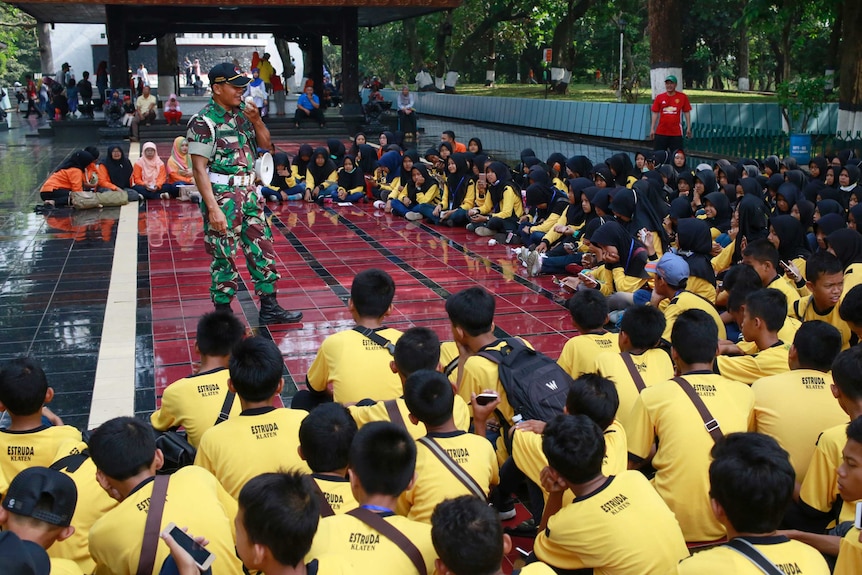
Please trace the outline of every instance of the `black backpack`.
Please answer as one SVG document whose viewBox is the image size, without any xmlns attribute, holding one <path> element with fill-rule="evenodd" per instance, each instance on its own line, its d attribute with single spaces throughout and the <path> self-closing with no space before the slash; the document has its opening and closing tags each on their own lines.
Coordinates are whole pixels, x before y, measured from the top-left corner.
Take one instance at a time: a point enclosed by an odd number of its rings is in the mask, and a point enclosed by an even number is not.
<svg viewBox="0 0 862 575">
<path fill-rule="evenodd" d="M 519 338 L 505 338 L 505 345 L 498 350 L 492 349 L 484 349 L 477 354 L 499 365 L 499 379 L 516 414 L 520 414 L 524 420 L 531 419 L 548 421 L 564 412 L 567 396 L 573 382 L 572 378 L 551 358 L 525 345 Z"/>
</svg>

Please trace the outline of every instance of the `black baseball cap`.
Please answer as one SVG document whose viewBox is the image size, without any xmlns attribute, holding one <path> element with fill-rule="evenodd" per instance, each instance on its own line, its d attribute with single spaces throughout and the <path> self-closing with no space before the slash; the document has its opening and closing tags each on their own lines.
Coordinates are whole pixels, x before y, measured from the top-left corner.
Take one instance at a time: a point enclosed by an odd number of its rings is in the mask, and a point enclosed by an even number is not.
<svg viewBox="0 0 862 575">
<path fill-rule="evenodd" d="M 240 87 L 244 87 L 252 80 L 244 75 L 242 71 L 233 64 L 229 62 L 224 62 L 213 67 L 208 73 L 210 85 L 221 83 L 228 83 L 234 86 Z"/>
<path fill-rule="evenodd" d="M 20 472 L 12 481 L 2 502 L 2 507 L 12 513 L 33 518 L 56 526 L 69 526 L 76 507 L 77 499 L 77 489 L 73 480 L 62 472 L 44 467 L 31 467 Z"/>
<path fill-rule="evenodd" d="M 34 542 L 21 540 L 18 536 L 10 531 L 2 531 L 0 535 L 0 573 L 6 573 L 18 575 L 49 575 L 51 570 L 50 560 L 45 550 Z"/>
</svg>

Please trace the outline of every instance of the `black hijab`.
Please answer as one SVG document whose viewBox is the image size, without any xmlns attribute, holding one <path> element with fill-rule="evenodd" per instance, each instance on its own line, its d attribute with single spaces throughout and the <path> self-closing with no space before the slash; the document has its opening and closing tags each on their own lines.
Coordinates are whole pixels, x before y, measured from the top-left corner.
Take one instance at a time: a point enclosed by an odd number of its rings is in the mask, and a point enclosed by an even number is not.
<svg viewBox="0 0 862 575">
<path fill-rule="evenodd" d="M 357 166 L 354 156 L 348 154 L 343 157 L 342 166 L 338 171 L 338 186 L 348 191 L 361 186 L 364 190 L 364 175 L 360 167 Z M 344 167 L 344 161 L 349 159 L 353 164 L 353 169 L 351 172 L 347 172 Z"/>
<path fill-rule="evenodd" d="M 309 161 L 307 167 L 307 172 L 313 179 L 316 186 L 322 184 L 333 171 L 334 173 L 337 169 L 333 161 L 330 159 L 328 149 L 324 147 L 320 147 L 315 149 L 312 157 Z M 323 166 L 317 166 L 316 158 L 323 156 L 325 159 Z"/>
<path fill-rule="evenodd" d="M 307 167 L 312 158 L 314 151 L 311 145 L 307 144 L 302 144 L 299 148 L 299 150 L 293 161 L 293 165 L 296 166 L 299 176 L 305 177 L 307 173 Z M 303 159 L 304 156 L 309 158 L 307 160 Z"/>
<path fill-rule="evenodd" d="M 497 176 L 498 180 L 495 184 L 488 183 L 488 190 L 490 193 L 494 212 L 499 211 L 499 207 L 503 198 L 506 187 L 510 187 L 514 191 L 511 181 L 511 172 L 506 165 L 498 161 L 493 161 L 486 167 L 486 171 L 490 170 Z"/>
<path fill-rule="evenodd" d="M 272 155 L 274 167 L 283 166 L 288 170 L 290 170 L 290 161 L 287 153 L 280 151 Z M 277 188 L 282 190 L 289 187 L 286 177 L 279 174 L 277 170 L 274 170 L 270 187 Z"/>
<path fill-rule="evenodd" d="M 588 214 L 584 213 L 582 205 L 582 199 L 585 194 L 591 202 L 591 196 L 586 193 L 588 189 L 593 190 L 592 195 L 594 195 L 598 190 L 589 178 L 579 177 L 569 180 L 569 186 L 572 196 L 572 201 L 568 206 L 566 213 L 566 221 L 567 225 L 576 226 L 594 218 L 596 214 L 591 210 Z"/>
<path fill-rule="evenodd" d="M 695 218 L 685 218 L 679 220 L 677 224 L 677 237 L 679 249 L 677 253 L 688 262 L 691 276 L 700 278 L 715 286 L 716 280 L 711 261 L 712 238 L 709 223 Z"/>
<path fill-rule="evenodd" d="M 733 262 L 741 260 L 742 245 L 741 238 L 746 237 L 748 244 L 757 239 L 768 237 L 768 222 L 766 206 L 762 199 L 749 194 L 742 197 L 739 202 L 737 207 L 738 217 L 738 233 L 733 256 Z M 751 178 L 746 178 L 745 181 Z"/>
<path fill-rule="evenodd" d="M 119 187 L 129 187 L 134 167 L 125 154 L 121 146 L 109 146 L 107 155 L 102 164 L 106 167 L 110 179 L 113 184 Z M 119 160 L 114 160 L 112 154 L 115 149 L 120 151 L 121 157 Z"/>
<path fill-rule="evenodd" d="M 336 166 L 342 166 L 346 151 L 344 144 L 338 138 L 329 138 L 327 141 L 327 147 L 329 151 L 329 156 L 330 158 Z"/>
<path fill-rule="evenodd" d="M 359 166 L 365 176 L 373 174 L 377 166 L 377 155 L 375 150 L 370 144 L 361 144 L 356 146 L 359 157 Z"/>
<path fill-rule="evenodd" d="M 566 160 L 566 167 L 578 177 L 585 177 L 587 178 L 591 177 L 593 170 L 593 165 L 588 157 L 581 155 L 577 155 L 571 157 Z"/>
<path fill-rule="evenodd" d="M 807 245 L 806 233 L 800 221 L 789 215 L 781 215 L 772 218 L 770 224 L 779 240 L 778 250 L 782 260 L 789 261 L 798 258 L 806 258 L 812 254 Z"/>
<path fill-rule="evenodd" d="M 477 151 L 471 153 L 478 154 L 482 154 L 483 152 L 483 146 L 482 142 L 479 138 L 475 137 L 472 137 L 468 142 L 468 151 L 469 149 L 469 144 L 472 143 L 476 143 L 477 147 Z"/>
<path fill-rule="evenodd" d="M 447 169 L 446 176 L 448 191 L 448 197 L 449 205 L 444 209 L 451 209 L 458 208 L 463 201 L 467 191 L 468 185 L 472 178 L 472 172 L 468 158 L 468 154 L 462 153 L 455 153 L 448 159 L 455 164 L 456 170 L 454 174 Z"/>
<path fill-rule="evenodd" d="M 626 186 L 628 182 L 628 177 L 634 175 L 634 167 L 628 153 L 620 152 L 607 159 L 606 163 L 611 170 L 616 186 Z"/>
<path fill-rule="evenodd" d="M 417 187 L 412 177 L 412 170 L 410 176 L 410 180 L 407 184 L 407 194 L 411 201 L 415 203 L 417 201 L 417 197 L 420 193 L 424 194 L 433 186 L 437 185 L 437 181 L 429 174 L 428 169 L 425 164 L 419 162 L 414 164 L 413 169 L 418 171 L 424 176 L 424 183 L 419 187 Z"/>
<path fill-rule="evenodd" d="M 645 270 L 648 254 L 645 246 L 639 241 L 631 237 L 623 226 L 614 220 L 605 223 L 595 231 L 590 240 L 592 244 L 604 247 L 614 246 L 619 254 L 619 262 L 611 264 L 605 264 L 606 268 L 611 269 L 618 267 L 622 267 L 626 276 L 642 278 L 647 277 Z"/>
<path fill-rule="evenodd" d="M 75 168 L 79 169 L 83 172 L 94 160 L 94 156 L 85 150 L 79 150 L 75 152 L 63 162 L 60 165 L 55 171 L 56 172 L 66 169 Z"/>
<path fill-rule="evenodd" d="M 704 201 L 708 201 L 716 210 L 716 215 L 712 218 L 708 218 L 706 221 L 708 225 L 717 229 L 723 233 L 727 232 L 731 226 L 732 210 L 726 194 L 719 192 L 714 192 L 704 196 Z"/>
<path fill-rule="evenodd" d="M 855 263 L 862 263 L 862 235 L 858 231 L 847 228 L 843 228 L 832 232 L 826 238 L 826 243 L 833 251 L 845 269 Z"/>
</svg>

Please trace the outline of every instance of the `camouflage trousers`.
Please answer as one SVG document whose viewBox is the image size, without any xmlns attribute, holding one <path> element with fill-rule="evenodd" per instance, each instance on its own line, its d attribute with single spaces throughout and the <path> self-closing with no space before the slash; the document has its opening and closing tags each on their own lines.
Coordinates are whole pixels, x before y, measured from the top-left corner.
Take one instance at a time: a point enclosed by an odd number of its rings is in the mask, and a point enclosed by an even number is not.
<svg viewBox="0 0 862 575">
<path fill-rule="evenodd" d="M 238 243 L 245 256 L 247 268 L 254 283 L 257 296 L 275 293 L 275 283 L 279 278 L 276 267 L 270 227 L 264 216 L 262 199 L 254 188 L 218 186 L 214 185 L 213 190 L 217 201 L 227 220 L 227 229 L 225 234 L 214 233 L 210 228 L 206 203 L 200 203 L 203 218 L 205 246 L 206 252 L 212 257 L 210 294 L 213 302 L 217 304 L 230 302 L 237 291 L 239 276 L 235 261 Z"/>
</svg>

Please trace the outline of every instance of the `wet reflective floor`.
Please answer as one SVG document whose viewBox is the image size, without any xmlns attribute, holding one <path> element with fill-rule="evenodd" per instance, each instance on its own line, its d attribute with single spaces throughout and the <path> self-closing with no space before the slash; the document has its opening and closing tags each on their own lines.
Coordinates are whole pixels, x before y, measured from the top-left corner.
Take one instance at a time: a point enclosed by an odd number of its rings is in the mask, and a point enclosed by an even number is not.
<svg viewBox="0 0 862 575">
<path fill-rule="evenodd" d="M 61 208 L 45 214 L 34 213 L 40 184 L 72 149 L 25 135 L 30 126 L 0 133 L 0 361 L 26 354 L 39 358 L 56 393 L 51 406 L 66 422 L 84 429 L 110 416 L 135 413 L 143 417 L 155 409 L 163 389 L 174 380 L 191 374 L 197 359 L 194 352 L 195 326 L 200 315 L 212 309 L 209 299 L 209 258 L 203 248 L 201 215 L 196 205 L 173 200 L 82 212 Z M 281 278 L 278 285 L 280 304 L 304 312 L 302 324 L 259 328 L 252 282 L 240 256 L 238 262 L 242 279 L 234 310 L 253 330 L 276 341 L 285 358 L 285 401 L 302 382 L 321 342 L 328 335 L 353 326 L 346 304 L 353 275 L 374 266 L 391 273 L 397 285 L 393 312 L 386 324 L 402 330 L 414 325 L 430 326 L 443 339 L 452 339 L 443 303 L 448 294 L 479 284 L 497 295 L 496 323 L 501 335 L 521 335 L 550 356 L 557 357 L 570 333 L 571 320 L 550 277 L 528 278 L 512 250 L 462 229 L 440 228 L 412 223 L 375 210 L 370 204 L 325 208 L 300 202 L 268 205 Z M 122 383 L 124 390 L 101 393 L 98 417 L 92 411 L 97 378 Z M 130 298 L 108 294 L 125 282 L 130 285 Z M 131 314 L 113 314 L 111 309 L 128 303 L 132 302 Z M 292 156 L 300 142 L 277 142 Z M 160 157 L 168 158 L 170 143 L 158 144 Z M 131 362 L 114 363 L 115 353 L 126 353 Z M 117 397 L 116 406 L 106 412 L 102 406 Z M 105 328 L 110 328 L 110 341 L 102 341 Z M 121 229 L 130 225 L 131 242 Z"/>
</svg>

